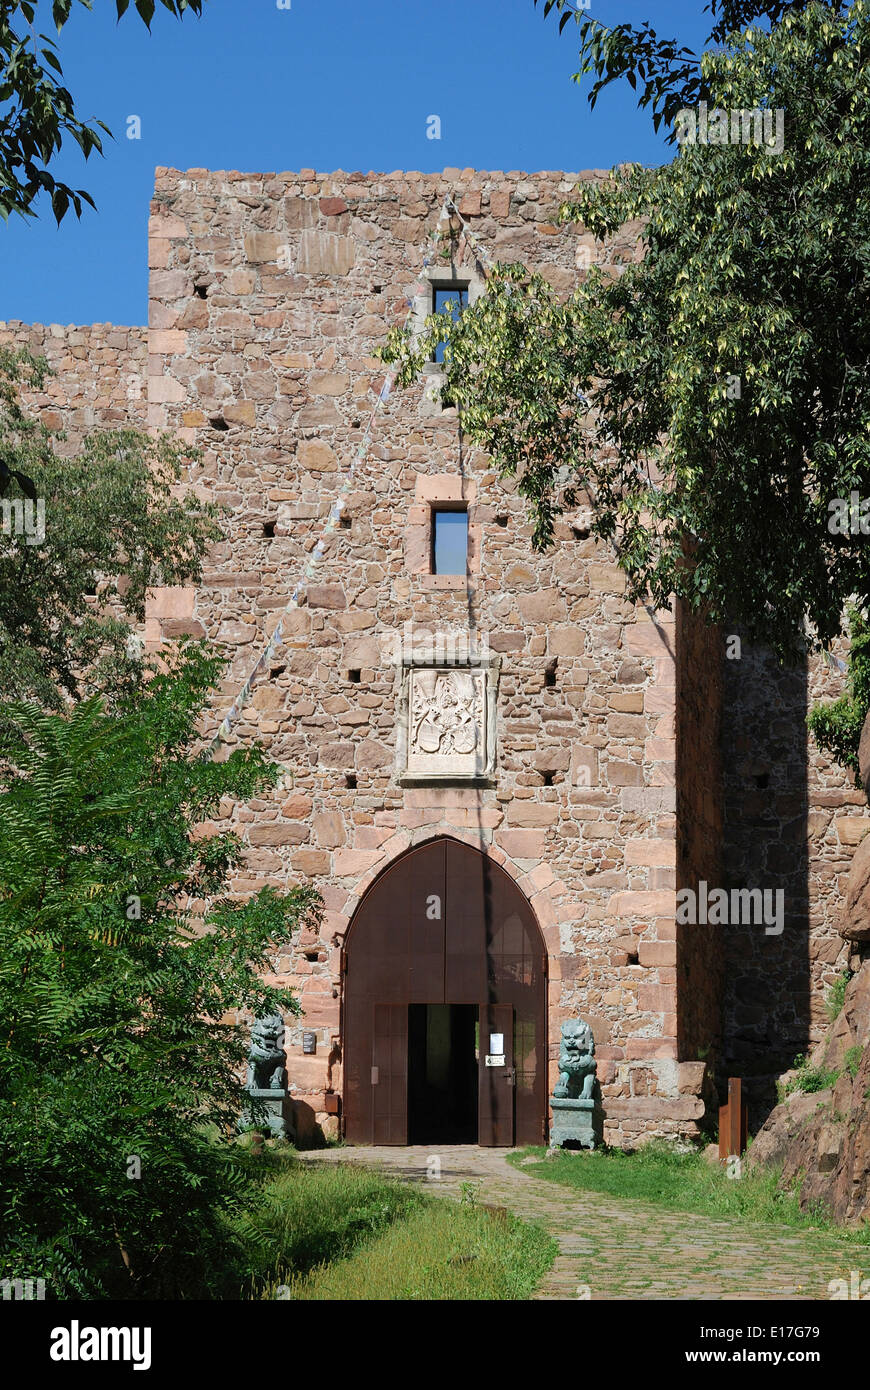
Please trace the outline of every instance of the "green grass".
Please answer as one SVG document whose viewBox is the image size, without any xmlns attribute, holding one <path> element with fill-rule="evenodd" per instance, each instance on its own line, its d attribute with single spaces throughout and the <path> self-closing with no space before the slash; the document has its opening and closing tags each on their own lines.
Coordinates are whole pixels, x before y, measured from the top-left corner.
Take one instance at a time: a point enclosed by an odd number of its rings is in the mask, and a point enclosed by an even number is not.
<svg viewBox="0 0 870 1390">
<path fill-rule="evenodd" d="M 342 1258 L 395 1222 L 411 1214 L 420 1205 L 424 1195 L 411 1186 L 384 1178 L 353 1165 L 331 1165 L 313 1168 L 300 1161 L 292 1151 L 265 1150 L 261 1201 L 236 1226 L 247 1253 L 253 1287 L 262 1282 L 281 1282 L 284 1272 L 304 1273 L 326 1261 Z"/>
<path fill-rule="evenodd" d="M 587 1153 L 563 1153 L 547 1159 L 543 1148 L 530 1148 L 508 1156 L 508 1161 L 534 1177 L 622 1199 L 644 1201 L 672 1211 L 692 1212 L 750 1223 L 776 1224 L 833 1234 L 844 1241 L 865 1245 L 870 1244 L 870 1227 L 854 1229 L 833 1224 L 822 1205 L 801 1211 L 795 1190 L 782 1191 L 778 1189 L 779 1172 L 775 1169 L 744 1170 L 741 1178 L 729 1179 L 721 1165 L 709 1163 L 699 1152 L 680 1153 L 664 1142 L 648 1144 L 633 1152 L 602 1149 Z M 525 1162 L 529 1156 L 539 1157 L 538 1163 Z"/>
<path fill-rule="evenodd" d="M 846 988 L 852 976 L 852 972 L 847 969 L 838 975 L 836 979 L 827 992 L 825 999 L 825 1006 L 827 1015 L 830 1022 L 835 1022 L 844 1005 Z"/>
<path fill-rule="evenodd" d="M 290 1150 L 267 1149 L 264 1155 L 262 1199 L 235 1228 L 246 1254 L 248 1281 L 243 1297 L 348 1300 L 527 1299 L 555 1258 L 556 1244 L 542 1231 L 509 1215 L 501 1219 L 470 1202 L 459 1205 L 431 1196 L 417 1187 L 352 1164 L 306 1164 Z"/>
<path fill-rule="evenodd" d="M 814 1094 L 834 1086 L 842 1073 L 839 1069 L 826 1070 L 811 1066 L 807 1055 L 799 1054 L 794 1060 L 795 1075 L 787 1083 L 777 1082 L 777 1097 L 780 1102 L 794 1091 L 800 1091 L 806 1094 Z"/>
<path fill-rule="evenodd" d="M 860 1045 L 856 1045 L 846 1051 L 844 1055 L 844 1069 L 851 1075 L 853 1079 L 857 1076 L 863 1054 L 863 1050 Z"/>
<path fill-rule="evenodd" d="M 322 1265 L 308 1274 L 286 1279 L 284 1296 L 297 1300 L 419 1300 L 434 1301 L 527 1300 L 554 1260 L 557 1246 L 543 1231 L 512 1216 L 501 1219 L 476 1206 L 459 1207 L 445 1200 L 428 1198 L 424 1204 L 349 1257 Z M 276 1296 L 273 1286 L 265 1291 L 263 1297 Z"/>
</svg>

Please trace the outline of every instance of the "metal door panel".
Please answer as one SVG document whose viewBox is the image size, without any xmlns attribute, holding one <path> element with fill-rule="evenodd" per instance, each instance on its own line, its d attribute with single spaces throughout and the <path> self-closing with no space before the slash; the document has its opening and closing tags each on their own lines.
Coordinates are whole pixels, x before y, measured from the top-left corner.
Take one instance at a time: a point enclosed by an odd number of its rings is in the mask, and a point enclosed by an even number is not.
<svg viewBox="0 0 870 1390">
<path fill-rule="evenodd" d="M 401 1145 L 407 1143 L 407 1074 L 408 1052 L 408 1005 L 374 1005 L 372 1059 L 369 1081 L 372 1099 L 372 1143 L 386 1145 Z"/>
<path fill-rule="evenodd" d="M 547 1105 L 547 978 L 545 946 L 529 904 L 507 872 L 473 847 L 444 836 L 403 854 L 371 887 L 357 910 L 346 941 L 343 1005 L 344 1094 L 345 1136 L 351 1142 L 405 1142 L 375 1138 L 374 1099 L 371 1072 L 375 1048 L 375 1006 L 403 1005 L 405 1047 L 407 1043 L 407 1006 L 412 1003 L 501 1006 L 511 1009 L 510 1048 L 516 1047 L 515 1134 L 505 1142 L 541 1143 L 545 1137 Z M 378 1132 L 398 1132 L 398 1088 L 392 1098 L 378 1098 Z M 398 1024 L 383 1022 L 391 1041 L 386 1065 L 391 1079 L 398 1073 L 398 1061 L 391 1051 L 400 1046 Z M 505 1127 L 498 1105 L 486 1124 Z M 407 1096 L 407 1050 L 403 1075 Z M 379 1056 L 386 1044 L 381 1038 Z"/>
<path fill-rule="evenodd" d="M 513 1009 L 510 1005 L 484 1004 L 480 1008 L 479 1065 L 479 1145 L 493 1147 L 511 1147 L 514 1142 L 514 1108 L 515 1084 L 513 1038 Z M 503 1041 L 503 1065 L 487 1065 L 493 1055 L 489 1051 L 492 1035 L 500 1035 Z"/>
</svg>

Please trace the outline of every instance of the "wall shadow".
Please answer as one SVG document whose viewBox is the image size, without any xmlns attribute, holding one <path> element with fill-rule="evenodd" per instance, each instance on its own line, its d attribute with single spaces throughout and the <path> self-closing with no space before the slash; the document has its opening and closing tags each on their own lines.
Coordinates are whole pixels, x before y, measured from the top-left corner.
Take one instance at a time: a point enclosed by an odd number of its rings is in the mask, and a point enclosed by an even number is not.
<svg viewBox="0 0 870 1390">
<path fill-rule="evenodd" d="M 766 888 L 784 894 L 784 927 L 781 935 L 766 934 L 764 924 L 723 926 L 723 1028 L 720 1081 L 731 1075 L 745 1077 L 751 1130 L 757 1129 L 776 1102 L 775 1076 L 792 1065 L 796 1055 L 809 1049 L 811 1030 L 811 980 L 808 818 L 807 663 L 782 668 L 767 651 L 743 644 L 740 659 L 724 659 L 721 737 L 723 817 L 722 868 L 724 888 Z"/>
</svg>

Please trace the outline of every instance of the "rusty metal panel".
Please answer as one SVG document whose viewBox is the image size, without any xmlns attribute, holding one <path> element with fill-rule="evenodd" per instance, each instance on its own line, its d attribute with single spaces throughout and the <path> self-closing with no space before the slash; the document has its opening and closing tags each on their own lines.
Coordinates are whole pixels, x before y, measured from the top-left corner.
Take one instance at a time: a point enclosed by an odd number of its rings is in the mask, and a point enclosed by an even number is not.
<svg viewBox="0 0 870 1390">
<path fill-rule="evenodd" d="M 408 888 L 404 910 L 409 926 L 409 972 L 408 1001 L 416 1003 L 446 1003 L 444 973 L 445 927 L 447 888 L 447 844 L 443 839 L 419 847 L 399 862 L 408 864 Z"/>
<path fill-rule="evenodd" d="M 487 978 L 487 936 L 486 925 L 492 893 L 492 871 L 496 866 L 479 852 L 456 841 L 447 841 L 446 859 L 445 1000 L 452 1003 L 479 1004 L 488 999 Z"/>
<path fill-rule="evenodd" d="M 547 1113 L 547 995 L 546 952 L 540 932 L 528 901 L 507 873 L 481 852 L 455 841 L 448 841 L 447 862 L 446 996 L 450 1001 L 511 1004 L 514 1010 L 514 1027 L 516 1143 L 540 1144 L 542 1119 Z"/>
<path fill-rule="evenodd" d="M 372 1143 L 386 1145 L 401 1145 L 407 1143 L 407 1122 L 408 1004 L 378 1004 L 373 1009 L 373 1035 L 370 1080 L 372 1099 Z"/>
<path fill-rule="evenodd" d="M 345 1113 L 345 1135 L 349 1142 L 374 1143 L 374 1096 L 371 1078 L 374 1006 L 392 1003 L 406 1005 L 410 1002 L 443 1002 L 444 973 L 444 911 L 446 852 L 444 842 L 438 840 L 402 857 L 374 883 L 357 910 L 347 939 L 344 1011 Z"/>
<path fill-rule="evenodd" d="M 510 1005 L 486 1004 L 480 1007 L 479 1068 L 479 1128 L 478 1143 L 482 1146 L 511 1147 L 514 1142 L 514 1106 L 515 1084 L 513 1046 L 513 1009 Z M 503 1039 L 503 1065 L 488 1065 L 494 1059 L 489 1047 L 494 1035 Z"/>
</svg>

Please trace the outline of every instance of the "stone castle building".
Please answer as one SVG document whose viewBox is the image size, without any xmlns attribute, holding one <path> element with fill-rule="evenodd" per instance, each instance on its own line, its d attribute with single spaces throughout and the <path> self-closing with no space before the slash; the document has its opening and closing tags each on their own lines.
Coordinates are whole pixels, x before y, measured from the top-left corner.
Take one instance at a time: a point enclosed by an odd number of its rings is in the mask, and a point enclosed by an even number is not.
<svg viewBox="0 0 870 1390">
<path fill-rule="evenodd" d="M 437 360 L 416 387 L 391 397 L 301 605 L 284 618 L 284 639 L 234 725 L 228 743 L 258 739 L 286 771 L 279 790 L 232 813 L 251 850 L 236 892 L 312 879 L 326 902 L 322 930 L 289 942 L 274 960 L 275 978 L 296 988 L 304 1014 L 288 1028 L 288 1066 L 299 1122 L 368 1142 L 541 1142 L 546 1134 L 561 1022 L 580 1014 L 594 1029 L 606 1140 L 631 1145 L 650 1135 L 696 1137 L 727 1075 L 745 1076 L 758 1118 L 770 1107 L 773 1076 L 821 1034 L 824 991 L 845 963 L 837 913 L 852 848 L 868 827 L 867 806 L 848 778 L 807 740 L 807 701 L 840 692 L 843 677 L 815 660 L 808 670 L 779 671 L 761 651 L 726 660 L 724 637 L 679 608 L 655 614 L 626 602 L 621 572 L 577 512 L 561 519 L 553 549 L 536 554 L 522 500 L 462 438 L 456 411 L 433 400 Z M 153 592 L 144 636 L 153 647 L 189 631 L 222 644 L 231 661 L 214 707 L 215 728 L 240 691 L 311 557 L 385 376 L 373 351 L 404 313 L 447 192 L 494 260 L 523 260 L 568 293 L 591 253 L 615 273 L 641 253 L 633 226 L 604 248 L 556 219 L 559 203 L 585 173 L 267 174 L 158 169 L 149 230 L 150 295 L 148 328 L 0 325 L 0 342 L 42 351 L 57 372 L 32 405 L 75 440 L 93 425 L 166 429 L 202 451 L 187 484 L 227 509 L 224 538 L 211 552 L 200 587 Z M 756 922 L 719 926 L 677 923 L 676 891 L 701 884 L 784 892 L 784 927 L 778 935 Z M 459 234 L 434 257 L 412 307 L 419 319 L 447 292 L 472 299 L 483 285 L 480 261 Z"/>
</svg>

